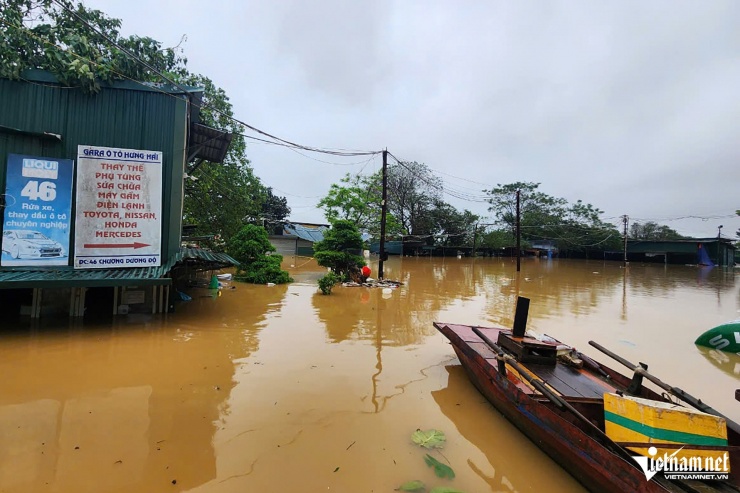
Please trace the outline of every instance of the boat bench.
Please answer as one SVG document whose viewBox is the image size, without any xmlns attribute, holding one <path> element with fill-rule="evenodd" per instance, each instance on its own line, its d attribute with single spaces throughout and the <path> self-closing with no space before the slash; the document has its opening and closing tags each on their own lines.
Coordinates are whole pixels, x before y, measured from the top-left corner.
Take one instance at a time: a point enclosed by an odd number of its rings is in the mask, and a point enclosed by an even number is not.
<svg viewBox="0 0 740 493">
<path fill-rule="evenodd" d="M 509 333 L 501 331 L 498 336 L 497 344 L 514 355 L 519 362 L 536 364 L 555 365 L 557 361 L 557 345 L 540 341 L 536 339 L 524 336 L 522 337 L 517 337 Z"/>
</svg>

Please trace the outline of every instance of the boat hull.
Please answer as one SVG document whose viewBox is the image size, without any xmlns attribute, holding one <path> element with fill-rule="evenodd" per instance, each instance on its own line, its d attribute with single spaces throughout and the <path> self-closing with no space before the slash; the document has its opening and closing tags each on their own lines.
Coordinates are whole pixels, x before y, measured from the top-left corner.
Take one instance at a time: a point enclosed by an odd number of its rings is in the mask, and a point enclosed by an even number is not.
<svg viewBox="0 0 740 493">
<path fill-rule="evenodd" d="M 736 320 L 718 326 L 708 330 L 698 337 L 695 342 L 696 345 L 702 346 L 722 351 L 733 353 L 740 355 L 740 320 Z"/>
<path fill-rule="evenodd" d="M 494 360 L 483 356 L 466 342 L 447 324 L 434 324 L 450 340 L 457 355 L 472 382 L 494 407 L 498 410 L 524 434 L 587 488 L 591 491 L 620 493 L 625 492 L 662 492 L 674 490 L 653 480 L 647 481 L 643 472 L 636 466 L 612 452 L 581 429 L 584 425 L 574 422 L 562 413 L 536 399 L 527 389 L 508 376 L 500 375 Z"/>
</svg>

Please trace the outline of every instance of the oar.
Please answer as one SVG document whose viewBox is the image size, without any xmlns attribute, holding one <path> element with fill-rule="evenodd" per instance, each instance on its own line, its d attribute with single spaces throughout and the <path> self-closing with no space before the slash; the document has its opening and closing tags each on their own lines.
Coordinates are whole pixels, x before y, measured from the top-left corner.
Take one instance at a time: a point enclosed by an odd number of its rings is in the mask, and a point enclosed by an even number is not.
<svg viewBox="0 0 740 493">
<path fill-rule="evenodd" d="M 627 450 L 621 447 L 617 444 L 602 430 L 577 410 L 569 403 L 561 397 L 555 394 L 545 387 L 545 382 L 528 374 L 527 370 L 518 363 L 515 358 L 505 353 L 502 348 L 495 343 L 487 336 L 480 331 L 476 326 L 471 329 L 477 335 L 497 354 L 497 359 L 504 361 L 516 370 L 519 374 L 559 408 L 564 408 L 589 427 L 605 446 L 632 464 L 634 464 L 634 459 Z"/>
<path fill-rule="evenodd" d="M 563 409 L 563 404 L 557 396 L 545 386 L 545 382 L 529 374 L 528 371 L 521 367 L 515 359 L 511 356 L 506 354 L 501 347 L 500 347 L 484 334 L 476 327 L 473 327 L 473 331 L 493 350 L 497 353 L 496 359 L 507 363 L 511 366 L 528 382 L 535 388 L 555 404 L 558 408 Z"/>
<path fill-rule="evenodd" d="M 590 345 L 632 370 L 637 374 L 644 376 L 661 388 L 681 399 L 690 405 L 703 412 L 724 418 L 728 427 L 740 435 L 740 425 L 739 425 L 708 405 L 704 404 L 701 400 L 692 396 L 681 389 L 665 383 L 640 366 L 633 365 L 632 363 L 602 346 L 594 341 L 589 341 Z"/>
</svg>

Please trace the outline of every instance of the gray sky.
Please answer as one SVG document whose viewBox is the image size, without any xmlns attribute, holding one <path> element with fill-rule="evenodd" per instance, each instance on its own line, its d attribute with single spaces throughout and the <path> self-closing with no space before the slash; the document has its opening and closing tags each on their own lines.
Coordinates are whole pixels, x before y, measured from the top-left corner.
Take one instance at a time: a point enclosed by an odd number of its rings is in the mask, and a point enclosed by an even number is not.
<svg viewBox="0 0 740 493">
<path fill-rule="evenodd" d="M 734 238 L 740 222 L 733 214 L 740 206 L 740 1 L 677 1 L 371 1 L 321 0 L 317 1 L 87 0 L 86 4 L 123 20 L 122 34 L 148 35 L 172 47 L 186 34 L 184 48 L 190 71 L 208 76 L 231 97 L 236 118 L 282 138 L 310 146 L 367 150 L 387 149 L 400 159 L 426 163 L 455 192 L 479 199 L 482 188 L 519 181 L 541 182 L 540 191 L 575 203 L 579 198 L 605 211 L 603 219 L 617 224 L 622 213 L 639 222 L 654 220 L 689 236 L 715 236 L 721 223 L 723 236 Z M 278 146 L 250 143 L 247 152 L 257 175 L 290 203 L 292 220 L 324 222 L 316 203 L 345 173 L 377 171 L 382 161 L 314 155 L 308 158 Z M 487 217 L 486 203 L 446 197 L 447 202 Z"/>
</svg>

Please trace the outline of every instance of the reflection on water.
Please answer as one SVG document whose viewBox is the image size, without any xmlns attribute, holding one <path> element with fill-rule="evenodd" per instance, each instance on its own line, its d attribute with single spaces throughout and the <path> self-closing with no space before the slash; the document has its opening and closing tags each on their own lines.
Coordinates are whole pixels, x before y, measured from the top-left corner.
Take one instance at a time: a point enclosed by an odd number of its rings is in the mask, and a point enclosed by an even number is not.
<svg viewBox="0 0 740 493">
<path fill-rule="evenodd" d="M 315 282 L 326 271 L 311 261 L 290 259 L 296 284 L 269 287 L 233 284 L 237 289 L 191 291 L 192 301 L 179 304 L 175 313 L 159 317 L 131 315 L 106 325 L 61 321 L 0 329 L 0 492 L 249 491 L 389 491 L 405 481 L 420 478 L 431 486 L 440 485 L 409 438 L 416 428 L 438 428 L 449 436 L 441 457 L 457 472 L 457 479 L 445 485 L 469 492 L 502 491 L 578 491 L 578 485 L 484 401 L 465 376 L 445 339 L 432 328 L 432 321 L 511 326 L 517 295 L 531 298 L 529 327 L 556 336 L 615 368 L 586 343 L 593 338 L 633 362 L 644 361 L 658 377 L 702 398 L 737 421 L 740 414 L 732 395 L 740 377 L 740 356 L 695 347 L 693 340 L 705 330 L 737 317 L 740 301 L 733 271 L 685 266 L 648 265 L 558 260 L 524 260 L 520 274 L 509 259 L 392 258 L 385 266 L 386 277 L 405 283 L 385 298 L 378 289 L 336 287 L 330 297 L 318 294 Z"/>
<path fill-rule="evenodd" d="M 722 371 L 738 380 L 740 380 L 740 355 L 697 346 L 702 355 L 711 363 Z M 740 388 L 740 381 L 736 385 Z"/>
<path fill-rule="evenodd" d="M 479 450 L 479 454 L 473 454 L 466 460 L 471 473 L 477 476 L 490 487 L 490 491 L 579 491 L 583 489 L 557 465 L 542 454 L 532 442 L 520 439 L 520 432 L 490 405 L 469 382 L 467 375 L 460 364 L 444 366 L 449 376 L 447 386 L 431 393 L 434 400 L 446 417 L 452 422 L 457 432 Z"/>
</svg>

